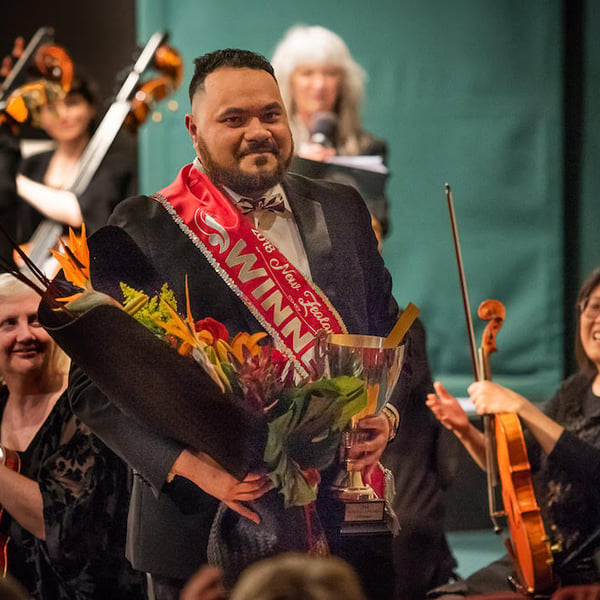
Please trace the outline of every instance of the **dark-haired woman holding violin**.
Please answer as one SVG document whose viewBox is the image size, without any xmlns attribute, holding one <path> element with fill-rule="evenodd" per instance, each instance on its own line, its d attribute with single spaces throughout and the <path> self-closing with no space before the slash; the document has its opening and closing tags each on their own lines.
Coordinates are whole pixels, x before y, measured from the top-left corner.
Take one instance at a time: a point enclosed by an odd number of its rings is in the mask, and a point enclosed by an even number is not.
<svg viewBox="0 0 600 600">
<path fill-rule="evenodd" d="M 85 223 L 87 231 L 91 233 L 105 224 L 115 205 L 127 196 L 132 173 L 125 160 L 115 154 L 108 154 L 101 163 L 86 190 L 77 197 L 69 188 L 77 171 L 79 162 L 91 138 L 97 113 L 97 100 L 94 84 L 76 72 L 69 92 L 64 99 L 41 107 L 39 117 L 40 126 L 56 144 L 52 150 L 33 155 L 23 160 L 17 180 L 17 192 L 28 203 L 22 207 L 20 222 L 23 228 L 21 239 L 28 240 L 41 220 L 45 218 L 76 228 Z"/>
<path fill-rule="evenodd" d="M 474 382 L 467 391 L 479 414 L 516 413 L 526 428 L 527 450 L 531 467 L 532 481 L 547 533 L 554 548 L 554 572 L 562 585 L 587 584 L 600 581 L 593 558 L 600 548 L 600 268 L 596 268 L 586 279 L 579 290 L 577 303 L 578 319 L 575 351 L 580 371 L 564 381 L 544 411 L 516 392 L 489 381 Z M 435 386 L 436 394 L 429 394 L 427 404 L 441 423 L 455 434 L 478 464 L 485 467 L 484 434 L 472 425 L 457 400 L 438 382 Z M 508 577 L 512 575 L 512 566 L 507 557 L 483 569 L 466 579 L 467 595 L 511 589 Z"/>
</svg>

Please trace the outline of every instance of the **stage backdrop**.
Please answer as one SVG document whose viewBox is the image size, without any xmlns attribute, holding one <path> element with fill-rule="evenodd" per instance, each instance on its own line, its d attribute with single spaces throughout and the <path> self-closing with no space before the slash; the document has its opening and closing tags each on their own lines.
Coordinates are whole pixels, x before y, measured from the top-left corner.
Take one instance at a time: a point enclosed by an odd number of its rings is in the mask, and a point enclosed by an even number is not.
<svg viewBox="0 0 600 600">
<path fill-rule="evenodd" d="M 390 142 L 390 190 L 392 232 L 384 246 L 384 257 L 392 275 L 396 297 L 401 306 L 411 301 L 419 305 L 427 329 L 430 361 L 435 374 L 456 393 L 464 394 L 472 373 L 443 183 L 452 185 L 478 344 L 485 324 L 477 319 L 477 305 L 486 298 L 496 298 L 506 305 L 507 319 L 497 338 L 499 351 L 493 357 L 495 379 L 541 400 L 549 395 L 563 376 L 564 353 L 563 284 L 563 219 L 562 4 L 557 0 L 470 0 L 444 1 L 377 0 L 368 5 L 362 0 L 305 0 L 301 2 L 257 0 L 251 3 L 235 0 L 137 0 L 138 40 L 143 43 L 154 31 L 166 29 L 186 62 L 185 82 L 189 82 L 194 57 L 210 50 L 231 46 L 252 49 L 270 57 L 278 40 L 293 23 L 318 24 L 331 28 L 346 40 L 355 58 L 369 74 L 363 120 L 366 128 Z M 188 104 L 186 88 L 176 94 L 181 108 L 146 127 L 140 134 L 140 191 L 150 193 L 170 182 L 181 166 L 195 156 L 183 123 Z M 582 226 L 590 248 L 597 252 L 597 223 Z M 597 162 L 589 164 L 586 185 L 592 188 Z M 588 44 L 598 46 L 599 34 Z M 588 142 L 597 151 L 597 138 Z"/>
</svg>

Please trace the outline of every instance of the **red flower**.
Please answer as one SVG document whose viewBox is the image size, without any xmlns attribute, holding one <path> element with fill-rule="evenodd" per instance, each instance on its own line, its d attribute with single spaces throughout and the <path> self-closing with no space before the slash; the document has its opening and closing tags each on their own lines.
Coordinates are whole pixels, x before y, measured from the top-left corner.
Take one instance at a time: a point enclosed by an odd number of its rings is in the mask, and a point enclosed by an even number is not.
<svg viewBox="0 0 600 600">
<path fill-rule="evenodd" d="M 195 322 L 195 332 L 208 331 L 213 337 L 212 346 L 217 340 L 221 339 L 227 342 L 229 338 L 229 333 L 226 327 L 221 323 L 212 318 L 208 317 Z"/>
<path fill-rule="evenodd" d="M 271 354 L 270 359 L 275 371 L 277 378 L 281 378 L 284 371 L 288 365 L 289 360 L 285 354 L 274 348 L 271 348 Z"/>
<path fill-rule="evenodd" d="M 314 486 L 318 485 L 321 481 L 321 477 L 319 471 L 315 468 L 308 468 L 302 472 L 306 480 L 309 485 Z"/>
</svg>

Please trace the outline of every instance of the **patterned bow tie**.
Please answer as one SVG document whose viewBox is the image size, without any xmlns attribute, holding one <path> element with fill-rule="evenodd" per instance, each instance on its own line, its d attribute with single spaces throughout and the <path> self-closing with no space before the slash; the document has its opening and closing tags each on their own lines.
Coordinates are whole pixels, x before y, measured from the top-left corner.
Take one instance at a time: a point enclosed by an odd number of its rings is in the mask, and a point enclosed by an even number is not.
<svg viewBox="0 0 600 600">
<path fill-rule="evenodd" d="M 237 207 L 244 215 L 257 210 L 262 210 L 283 213 L 285 210 L 284 200 L 282 194 L 277 193 L 269 197 L 263 197 L 258 199 L 248 198 L 242 198 L 237 202 Z"/>
</svg>

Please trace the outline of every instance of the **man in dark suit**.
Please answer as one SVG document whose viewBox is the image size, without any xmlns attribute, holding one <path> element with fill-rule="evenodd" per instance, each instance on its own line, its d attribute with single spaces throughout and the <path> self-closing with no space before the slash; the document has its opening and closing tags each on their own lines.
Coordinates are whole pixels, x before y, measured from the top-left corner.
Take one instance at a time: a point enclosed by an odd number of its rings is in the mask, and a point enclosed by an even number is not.
<svg viewBox="0 0 600 600">
<path fill-rule="evenodd" d="M 284 335 L 269 319 L 269 312 L 226 273 L 228 264 L 218 264 L 219 252 L 208 248 L 212 242 L 224 249 L 247 226 L 253 234 L 239 240 L 249 244 L 253 236 L 280 249 L 287 261 L 284 272 L 294 271 L 310 288 L 313 301 L 299 303 L 316 313 L 329 310 L 352 333 L 387 336 L 398 316 L 398 308 L 391 294 L 391 280 L 378 251 L 367 208 L 355 189 L 333 183 L 317 182 L 286 172 L 294 149 L 286 115 L 270 63 L 258 55 L 242 50 L 223 50 L 199 57 L 190 87 L 191 111 L 185 121 L 197 154 L 194 164 L 183 168 L 174 184 L 157 194 L 128 199 L 119 205 L 109 221 L 127 231 L 180 299 L 185 298 L 184 280 L 188 275 L 191 311 L 195 318 L 211 317 L 223 323 L 232 335 L 240 331 L 257 332 L 265 329 L 273 335 Z M 271 485 L 262 473 L 250 473 L 241 482 L 209 456 L 189 449 L 160 432 L 160 423 L 150 423 L 142 413 L 137 420 L 127 417 L 77 370 L 71 381 L 73 410 L 112 448 L 134 468 L 135 478 L 131 503 L 128 554 L 135 568 L 151 573 L 157 598 L 175 598 L 186 579 L 206 560 L 206 540 L 219 499 L 248 518 L 257 519 L 243 502 L 261 496 Z M 396 408 L 360 422 L 369 435 L 356 448 L 358 469 L 375 466 L 399 422 Z M 213 186 L 228 199 L 227 207 L 221 207 L 227 226 L 215 229 L 203 239 L 205 225 L 193 210 L 200 196 L 194 196 L 199 186 Z M 177 413 L 178 397 L 164 398 L 164 415 Z M 186 219 L 185 210 L 192 207 L 192 217 Z M 241 269 L 249 274 L 252 264 Z"/>
</svg>

